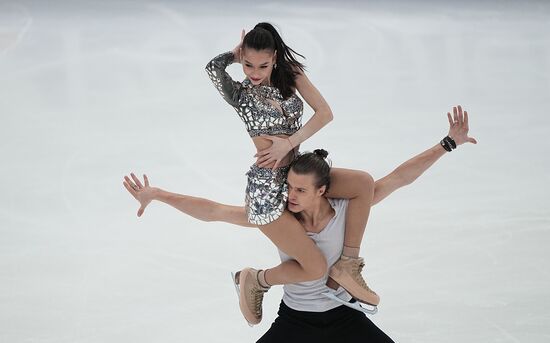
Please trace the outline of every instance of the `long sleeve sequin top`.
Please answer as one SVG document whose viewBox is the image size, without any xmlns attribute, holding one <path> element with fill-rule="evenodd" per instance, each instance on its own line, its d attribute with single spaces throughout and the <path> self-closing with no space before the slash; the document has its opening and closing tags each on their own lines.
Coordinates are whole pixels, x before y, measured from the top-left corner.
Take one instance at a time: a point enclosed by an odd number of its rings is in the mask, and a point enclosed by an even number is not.
<svg viewBox="0 0 550 343">
<path fill-rule="evenodd" d="M 217 56 L 207 64 L 206 70 L 211 80 L 222 96 L 235 110 L 245 125 L 250 136 L 255 137 L 263 134 L 268 135 L 291 135 L 301 128 L 301 123 L 303 111 L 303 101 L 295 94 L 284 100 L 277 87 L 261 85 L 255 86 L 247 78 L 242 82 L 234 81 L 225 70 L 234 60 L 233 52 L 227 52 Z M 280 109 L 270 102 L 274 101 L 279 105 Z"/>
</svg>

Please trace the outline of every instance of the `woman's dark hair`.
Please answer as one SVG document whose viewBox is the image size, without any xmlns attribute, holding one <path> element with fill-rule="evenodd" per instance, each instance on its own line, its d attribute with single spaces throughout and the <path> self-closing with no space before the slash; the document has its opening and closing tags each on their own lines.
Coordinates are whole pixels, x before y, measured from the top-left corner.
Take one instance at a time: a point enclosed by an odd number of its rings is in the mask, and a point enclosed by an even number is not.
<svg viewBox="0 0 550 343">
<path fill-rule="evenodd" d="M 286 45 L 273 25 L 265 22 L 261 22 L 256 25 L 253 30 L 249 31 L 245 36 L 243 40 L 243 46 L 257 50 L 262 50 L 266 49 L 274 51 L 277 51 L 276 64 L 276 68 L 273 69 L 270 80 L 272 85 L 279 89 L 284 99 L 290 97 L 294 92 L 296 85 L 296 76 L 300 71 L 304 71 L 305 67 L 302 63 L 298 62 L 294 54 L 306 58 Z"/>
<path fill-rule="evenodd" d="M 330 186 L 330 171 L 331 167 L 327 160 L 328 152 L 323 149 L 317 149 L 312 152 L 306 152 L 301 154 L 291 163 L 290 168 L 294 173 L 302 175 L 309 174 L 315 174 L 316 180 L 315 185 L 317 189 L 323 186 L 326 186 L 325 195 Z"/>
</svg>

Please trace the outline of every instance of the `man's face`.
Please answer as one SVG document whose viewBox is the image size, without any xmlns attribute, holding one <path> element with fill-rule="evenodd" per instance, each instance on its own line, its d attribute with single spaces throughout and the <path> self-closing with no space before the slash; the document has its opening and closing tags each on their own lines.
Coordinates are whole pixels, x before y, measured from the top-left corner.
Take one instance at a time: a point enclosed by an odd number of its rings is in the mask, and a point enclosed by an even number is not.
<svg viewBox="0 0 550 343">
<path fill-rule="evenodd" d="M 288 174 L 287 180 L 289 197 L 287 207 L 290 212 L 297 213 L 306 210 L 311 210 L 316 206 L 323 195 L 326 187 L 316 188 L 315 183 L 316 179 L 314 174 L 297 174 L 291 169 Z"/>
</svg>

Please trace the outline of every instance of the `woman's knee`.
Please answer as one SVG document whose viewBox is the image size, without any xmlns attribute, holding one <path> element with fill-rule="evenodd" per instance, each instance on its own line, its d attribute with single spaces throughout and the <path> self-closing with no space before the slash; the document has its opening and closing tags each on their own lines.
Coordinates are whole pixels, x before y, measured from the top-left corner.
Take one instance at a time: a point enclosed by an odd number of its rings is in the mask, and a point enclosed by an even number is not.
<svg viewBox="0 0 550 343">
<path fill-rule="evenodd" d="M 365 171 L 360 172 L 361 184 L 365 187 L 369 189 L 374 189 L 374 179 L 372 176 L 372 175 Z"/>
<path fill-rule="evenodd" d="M 311 263 L 306 266 L 302 265 L 306 271 L 309 279 L 309 281 L 316 280 L 322 278 L 326 274 L 328 270 L 328 266 L 327 261 L 324 255 L 319 251 L 319 254 L 316 254 Z"/>
<path fill-rule="evenodd" d="M 358 196 L 366 196 L 370 198 L 373 196 L 375 187 L 375 183 L 374 179 L 368 172 L 364 171 L 358 171 L 358 172 L 355 176 L 355 178 L 357 182 L 357 188 Z"/>
</svg>

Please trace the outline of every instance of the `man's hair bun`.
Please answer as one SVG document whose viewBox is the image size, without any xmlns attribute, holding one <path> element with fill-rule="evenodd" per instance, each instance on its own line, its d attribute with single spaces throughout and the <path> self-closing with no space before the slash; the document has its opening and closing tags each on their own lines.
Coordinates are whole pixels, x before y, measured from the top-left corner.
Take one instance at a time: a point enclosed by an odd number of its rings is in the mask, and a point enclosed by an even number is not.
<svg viewBox="0 0 550 343">
<path fill-rule="evenodd" d="M 328 152 L 326 150 L 322 149 L 316 149 L 314 150 L 314 154 L 315 154 L 323 158 L 323 159 L 327 158 L 328 154 Z"/>
</svg>

